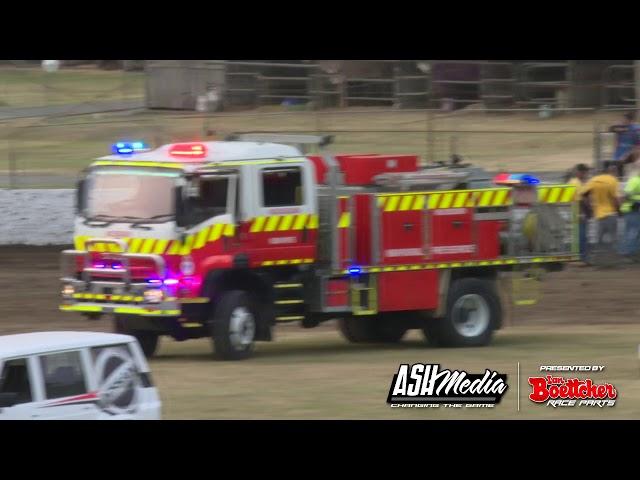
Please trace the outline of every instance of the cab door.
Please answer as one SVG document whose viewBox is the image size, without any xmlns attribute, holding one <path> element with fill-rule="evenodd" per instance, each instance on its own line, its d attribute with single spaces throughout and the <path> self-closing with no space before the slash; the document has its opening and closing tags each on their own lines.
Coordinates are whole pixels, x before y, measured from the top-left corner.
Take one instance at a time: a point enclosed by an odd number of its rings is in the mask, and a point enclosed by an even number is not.
<svg viewBox="0 0 640 480">
<path fill-rule="evenodd" d="M 251 248 L 251 261 L 254 266 L 271 266 L 312 263 L 316 256 L 316 240 L 318 228 L 318 219 L 313 176 L 309 166 L 302 163 L 283 163 L 256 166 L 253 171 L 254 189 L 252 208 L 246 210 L 250 218 L 248 235 Z"/>
</svg>

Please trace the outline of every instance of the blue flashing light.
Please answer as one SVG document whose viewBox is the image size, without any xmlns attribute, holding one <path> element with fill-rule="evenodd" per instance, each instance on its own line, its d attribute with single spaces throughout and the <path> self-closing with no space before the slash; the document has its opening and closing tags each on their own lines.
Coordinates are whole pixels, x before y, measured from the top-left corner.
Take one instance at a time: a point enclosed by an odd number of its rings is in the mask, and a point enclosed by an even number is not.
<svg viewBox="0 0 640 480">
<path fill-rule="evenodd" d="M 149 147 L 145 143 L 140 141 L 134 142 L 119 142 L 115 143 L 112 147 L 112 153 L 119 155 L 130 155 L 134 153 L 144 152 L 149 150 Z"/>
<path fill-rule="evenodd" d="M 522 182 L 531 185 L 539 184 L 540 182 L 541 181 L 537 178 L 531 175 L 526 174 L 522 176 Z"/>
<path fill-rule="evenodd" d="M 359 267 L 357 266 L 353 266 L 348 268 L 348 271 L 350 275 L 359 275 L 362 271 L 363 270 Z"/>
</svg>

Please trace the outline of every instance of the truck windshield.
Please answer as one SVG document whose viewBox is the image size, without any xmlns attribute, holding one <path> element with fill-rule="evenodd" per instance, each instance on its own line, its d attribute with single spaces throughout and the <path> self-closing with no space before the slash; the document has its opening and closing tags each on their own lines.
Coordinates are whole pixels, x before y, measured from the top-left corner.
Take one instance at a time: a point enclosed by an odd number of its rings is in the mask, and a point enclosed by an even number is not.
<svg viewBox="0 0 640 480">
<path fill-rule="evenodd" d="M 174 187 L 178 174 L 169 173 L 131 170 L 114 170 L 94 171 L 87 177 L 86 204 L 86 214 L 88 218 L 94 218 L 98 219 L 102 217 L 113 219 L 165 221 L 174 215 Z"/>
</svg>

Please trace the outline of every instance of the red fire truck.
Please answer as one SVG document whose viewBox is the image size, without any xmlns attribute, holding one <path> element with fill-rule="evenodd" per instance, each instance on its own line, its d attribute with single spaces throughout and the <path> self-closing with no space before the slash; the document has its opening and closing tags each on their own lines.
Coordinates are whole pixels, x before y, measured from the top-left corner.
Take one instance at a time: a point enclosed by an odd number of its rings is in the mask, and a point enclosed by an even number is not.
<svg viewBox="0 0 640 480">
<path fill-rule="evenodd" d="M 306 154 L 308 144 L 327 146 L 328 137 L 253 134 L 222 141 L 170 144 L 150 151 L 140 142 L 115 144 L 111 155 L 98 159 L 84 171 L 78 183 L 74 241 L 75 249 L 63 251 L 62 311 L 80 312 L 91 319 L 111 315 L 117 332 L 135 335 L 149 357 L 155 352 L 162 334 L 181 340 L 210 337 L 219 359 L 248 358 L 256 341 L 271 341 L 276 323 L 298 322 L 307 329 L 329 319 L 338 319 L 340 330 L 349 342 L 399 342 L 408 329 L 422 329 L 428 341 L 441 346 L 478 346 L 488 344 L 494 331 L 502 326 L 502 308 L 496 281 L 500 272 L 533 265 L 553 270 L 577 258 L 577 223 L 574 186 L 541 184 L 533 177 L 502 175 L 498 185 L 469 177 L 469 170 L 450 168 L 420 169 L 417 155 L 356 155 Z"/>
</svg>

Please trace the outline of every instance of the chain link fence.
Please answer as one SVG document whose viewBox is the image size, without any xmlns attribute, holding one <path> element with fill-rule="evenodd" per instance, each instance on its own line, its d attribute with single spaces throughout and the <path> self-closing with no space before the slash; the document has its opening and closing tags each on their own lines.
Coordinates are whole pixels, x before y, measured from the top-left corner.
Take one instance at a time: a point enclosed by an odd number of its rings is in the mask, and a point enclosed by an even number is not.
<svg viewBox="0 0 640 480">
<path fill-rule="evenodd" d="M 594 140 L 598 133 L 620 119 L 622 111 L 582 109 L 555 110 L 551 112 L 535 110 L 463 110 L 447 113 L 434 110 L 401 110 L 372 108 L 310 111 L 276 111 L 187 115 L 173 113 L 147 112 L 128 114 L 96 114 L 0 122 L 0 188 L 67 188 L 73 186 L 78 173 L 98 157 L 110 154 L 111 145 L 120 140 L 144 140 L 153 147 L 180 141 L 221 140 L 229 133 L 245 131 L 332 134 L 335 140 L 332 150 L 347 153 L 413 153 L 421 155 L 424 164 L 449 160 L 453 154 L 460 155 L 466 161 L 493 171 L 563 172 L 577 163 L 594 163 Z"/>
</svg>

